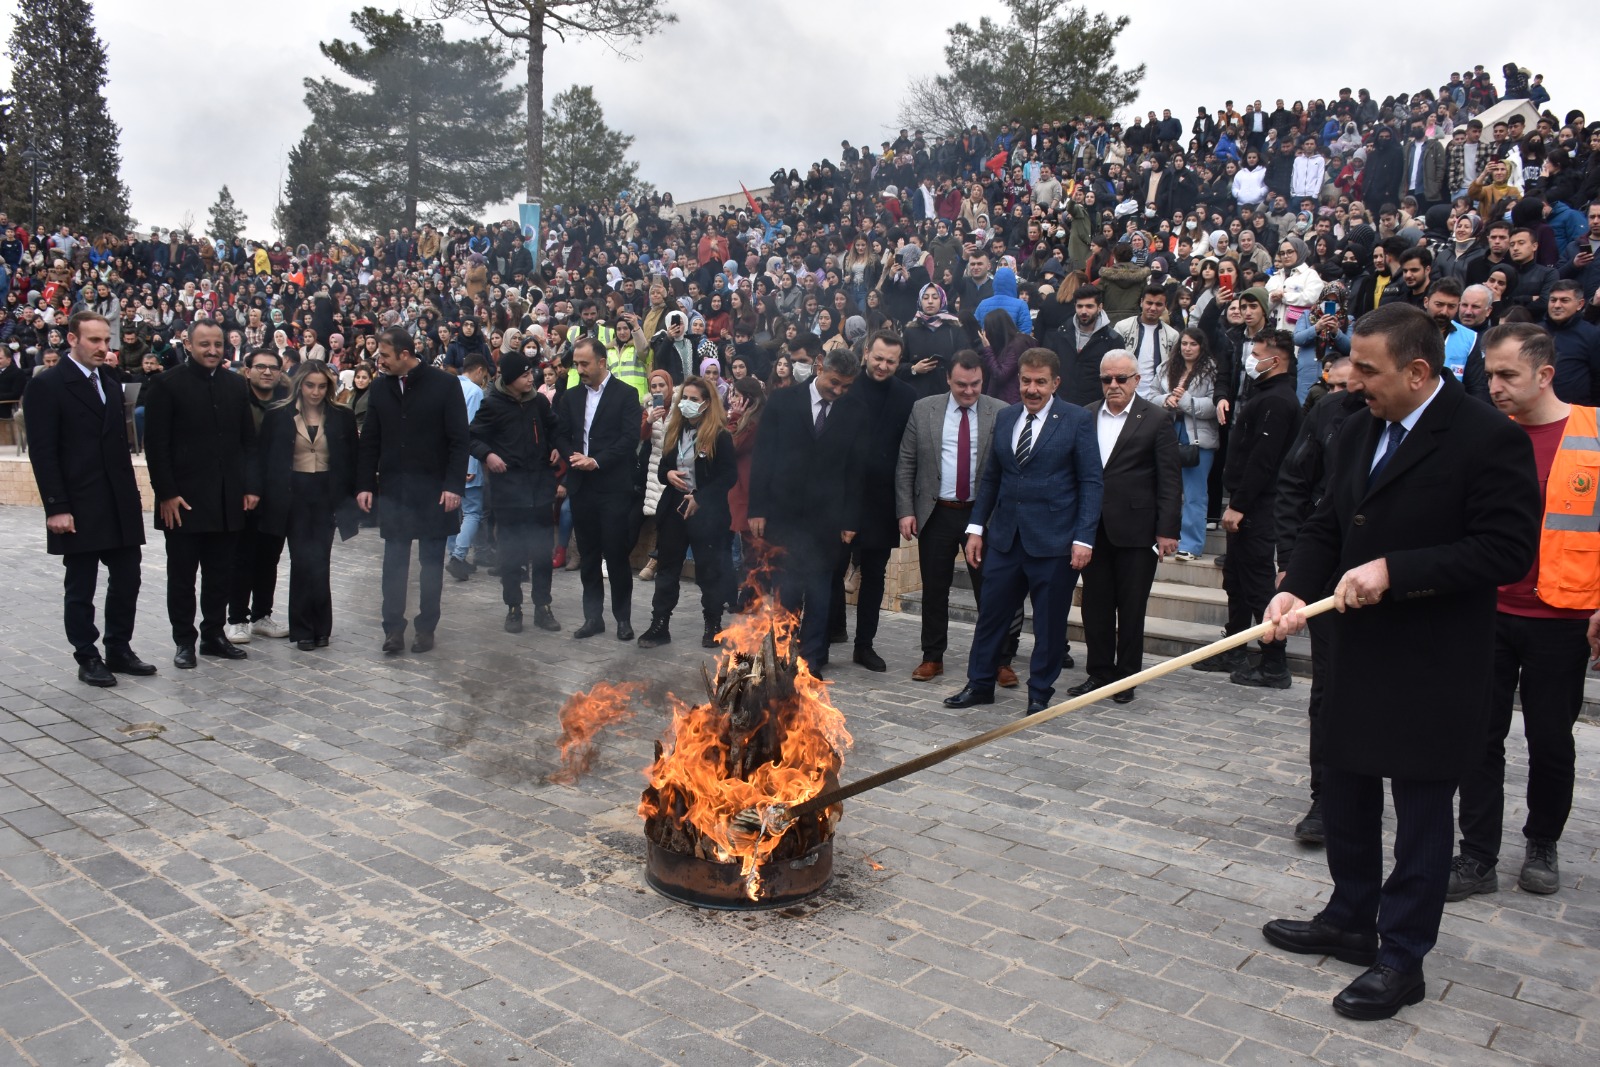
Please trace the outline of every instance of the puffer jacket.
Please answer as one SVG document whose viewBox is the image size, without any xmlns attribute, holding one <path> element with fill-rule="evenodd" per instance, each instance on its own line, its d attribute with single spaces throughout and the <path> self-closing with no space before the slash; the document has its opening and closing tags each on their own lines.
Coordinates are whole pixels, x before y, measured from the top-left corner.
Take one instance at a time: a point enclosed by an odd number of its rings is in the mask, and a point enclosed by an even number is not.
<svg viewBox="0 0 1600 1067">
<path fill-rule="evenodd" d="M 646 470 L 653 472 L 657 470 L 664 452 L 664 443 L 667 425 L 670 420 L 670 415 L 652 423 L 650 429 L 650 456 Z M 645 481 L 644 515 L 654 516 L 664 489 L 663 485 L 656 477 L 647 477 Z"/>
</svg>

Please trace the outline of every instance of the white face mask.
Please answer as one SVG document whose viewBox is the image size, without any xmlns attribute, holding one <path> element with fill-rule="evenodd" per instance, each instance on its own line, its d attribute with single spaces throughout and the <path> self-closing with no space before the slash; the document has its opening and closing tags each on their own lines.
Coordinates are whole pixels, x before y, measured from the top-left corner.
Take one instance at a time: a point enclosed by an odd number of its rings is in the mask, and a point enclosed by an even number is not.
<svg viewBox="0 0 1600 1067">
<path fill-rule="evenodd" d="M 1264 360 L 1260 359 L 1252 352 L 1245 357 L 1244 371 L 1249 379 L 1258 379 L 1263 370 L 1263 363 L 1270 364 L 1277 356 L 1271 356 Z"/>
<path fill-rule="evenodd" d="M 693 420 L 699 417 L 704 408 L 704 403 L 688 399 L 678 401 L 678 410 L 685 419 Z"/>
<path fill-rule="evenodd" d="M 796 382 L 803 384 L 809 381 L 813 374 L 813 368 L 811 364 L 797 361 L 792 365 L 792 375 Z"/>
</svg>

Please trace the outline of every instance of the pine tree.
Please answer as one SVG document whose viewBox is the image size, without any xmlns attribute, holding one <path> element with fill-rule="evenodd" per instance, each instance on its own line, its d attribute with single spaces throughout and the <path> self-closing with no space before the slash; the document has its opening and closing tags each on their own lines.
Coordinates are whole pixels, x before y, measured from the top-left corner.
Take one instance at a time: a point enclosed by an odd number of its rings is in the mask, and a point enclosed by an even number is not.
<svg viewBox="0 0 1600 1067">
<path fill-rule="evenodd" d="M 247 217 L 244 211 L 240 209 L 226 184 L 221 187 L 216 202 L 209 208 L 208 230 L 211 237 L 221 243 L 230 243 L 236 237 L 241 236 L 247 223 Z"/>
<path fill-rule="evenodd" d="M 300 140 L 289 152 L 287 164 L 287 177 L 280 204 L 273 219 L 281 236 L 292 245 L 311 244 L 326 240 L 332 228 L 333 196 L 324 152 L 314 132 L 309 127 Z"/>
<path fill-rule="evenodd" d="M 119 127 L 110 117 L 103 91 L 107 81 L 106 51 L 93 26 L 93 12 L 89 0 L 20 0 L 7 50 L 12 70 L 10 126 L 13 134 L 0 173 L 0 198 L 13 218 L 28 218 L 34 167 L 38 177 L 38 216 L 40 228 L 52 229 L 64 222 L 79 231 L 122 230 L 129 224 L 127 190 L 120 177 Z"/>
<path fill-rule="evenodd" d="M 344 79 L 305 79 L 305 101 L 326 147 L 332 187 L 350 221 L 364 228 L 415 227 L 420 219 L 466 221 L 478 217 L 486 205 L 510 200 L 520 173 L 517 145 L 520 88 L 502 86 L 514 62 L 501 46 L 488 39 L 449 41 L 438 24 L 368 7 L 352 15 L 352 24 L 366 44 L 337 40 L 319 45 L 324 56 L 338 68 Z"/>
<path fill-rule="evenodd" d="M 554 97 L 545 129 L 545 201 L 557 205 L 575 205 L 592 201 L 609 199 L 636 186 L 638 165 L 623 158 L 635 139 L 605 125 L 602 107 L 594 98 L 592 87 L 575 85 Z"/>
</svg>

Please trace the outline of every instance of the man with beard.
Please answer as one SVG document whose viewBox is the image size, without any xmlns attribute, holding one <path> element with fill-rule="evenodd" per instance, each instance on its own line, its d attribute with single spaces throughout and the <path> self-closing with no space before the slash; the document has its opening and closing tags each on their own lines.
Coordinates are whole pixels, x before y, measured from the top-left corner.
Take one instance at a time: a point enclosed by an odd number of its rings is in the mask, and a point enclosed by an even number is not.
<svg viewBox="0 0 1600 1067">
<path fill-rule="evenodd" d="M 1122 342 L 1103 309 L 1102 291 L 1094 285 L 1082 285 L 1073 293 L 1074 317 L 1042 340 L 1056 354 L 1062 370 L 1058 395 L 1064 402 L 1085 407 L 1100 399 L 1099 370 L 1100 362 L 1106 354 L 1122 347 Z"/>
<path fill-rule="evenodd" d="M 868 436 L 862 457 L 862 502 L 855 545 L 841 553 L 834 571 L 830 603 L 830 640 L 847 638 L 844 582 L 852 554 L 858 555 L 860 576 L 856 614 L 857 620 L 853 661 L 871 671 L 884 672 L 888 667 L 874 649 L 890 551 L 899 545 L 899 524 L 895 509 L 895 477 L 901 440 L 917 396 L 911 385 L 896 375 L 904 348 L 901 336 L 888 331 L 877 331 L 868 339 L 862 370 L 849 391 L 867 408 Z"/>
<path fill-rule="evenodd" d="M 1480 336 L 1478 332 L 1456 321 L 1462 300 L 1462 286 L 1455 278 L 1441 278 L 1431 283 L 1422 307 L 1438 327 L 1445 341 L 1445 366 L 1462 383 L 1468 394 L 1486 402 L 1490 400 Z"/>
<path fill-rule="evenodd" d="M 1369 204 L 1399 203 L 1405 193 L 1402 183 L 1404 160 L 1400 147 L 1395 143 L 1392 130 L 1387 127 L 1379 127 L 1376 133 L 1375 142 L 1369 150 L 1364 169 L 1363 198 Z"/>
</svg>

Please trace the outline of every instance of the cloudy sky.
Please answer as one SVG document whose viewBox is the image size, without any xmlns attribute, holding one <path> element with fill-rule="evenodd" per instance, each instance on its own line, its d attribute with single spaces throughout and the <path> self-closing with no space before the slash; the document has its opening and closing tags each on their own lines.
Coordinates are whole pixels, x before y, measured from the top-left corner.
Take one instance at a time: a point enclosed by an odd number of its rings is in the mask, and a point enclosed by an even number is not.
<svg viewBox="0 0 1600 1067">
<path fill-rule="evenodd" d="M 555 45 L 547 55 L 546 98 L 576 82 L 592 84 L 610 125 L 633 134 L 642 175 L 683 202 L 761 185 L 776 166 L 800 167 L 837 152 L 839 140 L 879 142 L 894 121 L 908 76 L 939 72 L 948 25 L 1001 11 L 1001 4 L 979 0 L 667 0 L 681 21 L 637 48 L 630 62 L 595 44 Z M 95 0 L 97 27 L 109 50 L 111 113 L 122 129 L 123 173 L 140 226 L 178 224 L 188 212 L 201 224 L 219 187 L 226 182 L 247 213 L 252 234 L 267 235 L 286 156 L 308 121 L 301 79 L 331 73 L 317 42 L 351 35 L 348 5 L 337 0 Z M 1149 65 L 1137 109 L 1170 107 L 1187 120 L 1200 103 L 1216 108 L 1225 99 L 1333 97 L 1339 85 L 1368 86 L 1378 96 L 1440 84 L 1452 70 L 1482 62 L 1494 70 L 1510 59 L 1544 73 L 1556 107 L 1600 111 L 1600 101 L 1566 96 L 1583 80 L 1587 34 L 1551 35 L 1537 19 L 1501 24 L 1493 47 L 1459 52 L 1427 44 L 1466 41 L 1467 33 L 1373 34 L 1360 27 L 1293 48 L 1287 32 L 1258 26 L 1241 42 L 1238 20 L 1184 0 L 1141 0 L 1090 6 L 1132 17 L 1118 44 L 1117 63 Z M 390 0 L 409 11 L 426 13 L 427 0 Z M 0 13 L 13 14 L 16 0 L 0 0 Z M 459 25 L 452 37 L 477 32 Z"/>
</svg>

